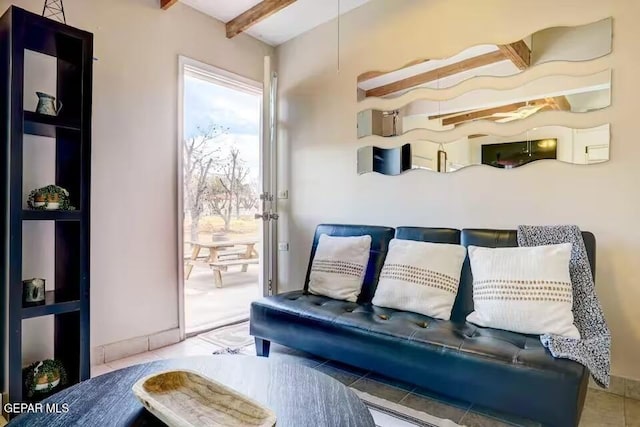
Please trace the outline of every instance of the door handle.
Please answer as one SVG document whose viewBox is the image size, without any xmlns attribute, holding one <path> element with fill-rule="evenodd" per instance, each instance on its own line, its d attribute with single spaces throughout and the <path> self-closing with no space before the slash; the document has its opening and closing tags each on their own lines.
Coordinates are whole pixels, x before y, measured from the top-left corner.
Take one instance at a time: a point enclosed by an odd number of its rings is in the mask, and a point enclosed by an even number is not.
<svg viewBox="0 0 640 427">
<path fill-rule="evenodd" d="M 278 220 L 279 219 L 279 215 L 277 213 L 265 212 L 261 214 L 256 214 L 254 215 L 255 219 L 261 219 L 264 221 L 274 220 Z"/>
</svg>

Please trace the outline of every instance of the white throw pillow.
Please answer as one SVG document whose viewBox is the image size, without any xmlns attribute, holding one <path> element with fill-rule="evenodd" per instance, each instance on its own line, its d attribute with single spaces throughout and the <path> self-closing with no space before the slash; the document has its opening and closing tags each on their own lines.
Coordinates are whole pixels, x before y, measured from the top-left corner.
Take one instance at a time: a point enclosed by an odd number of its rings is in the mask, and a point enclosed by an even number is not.
<svg viewBox="0 0 640 427">
<path fill-rule="evenodd" d="M 369 259 L 371 243 L 371 236 L 367 235 L 361 236 L 346 237 L 330 236 L 323 233 L 319 239 L 310 274 L 308 289 L 311 293 L 337 299 L 356 302 L 361 290 Z"/>
<path fill-rule="evenodd" d="M 389 249 L 372 303 L 378 306 L 391 308 L 418 313 L 440 319 L 449 320 L 459 285 L 462 266 L 466 255 L 466 249 L 459 245 L 394 239 L 390 242 Z"/>
<path fill-rule="evenodd" d="M 477 325 L 528 334 L 552 334 L 579 339 L 580 335 L 575 325 L 572 310 L 573 296 L 569 268 L 572 247 L 571 243 L 533 247 L 489 248 L 471 246 L 468 248 L 473 278 L 473 298 L 475 311 L 468 315 L 466 320 Z"/>
</svg>

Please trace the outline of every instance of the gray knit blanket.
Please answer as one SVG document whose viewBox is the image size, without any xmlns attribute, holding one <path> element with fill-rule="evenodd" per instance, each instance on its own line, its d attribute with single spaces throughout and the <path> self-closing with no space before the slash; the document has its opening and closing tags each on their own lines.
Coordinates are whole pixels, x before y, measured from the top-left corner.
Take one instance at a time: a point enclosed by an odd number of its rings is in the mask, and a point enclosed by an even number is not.
<svg viewBox="0 0 640 427">
<path fill-rule="evenodd" d="M 542 343 L 551 353 L 555 357 L 573 360 L 588 368 L 594 380 L 602 387 L 608 388 L 610 379 L 610 358 L 611 336 L 607 325 L 596 293 L 595 286 L 586 250 L 580 229 L 576 226 L 519 226 L 517 232 L 518 246 L 537 246 L 566 243 L 572 243 L 572 250 L 570 264 L 570 274 L 573 290 L 573 308 L 574 322 L 580 333 L 581 339 L 577 339 L 547 334 L 540 337 Z"/>
</svg>

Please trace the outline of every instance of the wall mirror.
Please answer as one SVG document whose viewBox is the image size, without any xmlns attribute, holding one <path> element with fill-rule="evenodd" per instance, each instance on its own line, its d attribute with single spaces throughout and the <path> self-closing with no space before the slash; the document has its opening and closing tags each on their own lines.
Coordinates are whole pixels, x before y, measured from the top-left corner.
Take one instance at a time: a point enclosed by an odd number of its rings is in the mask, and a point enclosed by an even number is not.
<svg viewBox="0 0 640 427">
<path fill-rule="evenodd" d="M 375 135 L 385 137 L 398 136 L 416 129 L 425 129 L 435 131 L 447 131 L 471 122 L 483 120 L 498 123 L 506 123 L 525 119 L 533 115 L 547 111 L 567 111 L 577 113 L 591 112 L 611 105 L 611 70 L 606 70 L 595 74 L 584 76 L 549 76 L 543 77 L 516 88 L 503 90 L 493 89 L 478 89 L 446 101 L 416 100 L 398 109 L 385 111 L 370 109 L 359 112 L 357 118 L 357 133 L 359 138 Z"/>
<path fill-rule="evenodd" d="M 465 80 L 479 76 L 490 76 L 501 77 L 515 75 L 533 66 L 555 61 L 587 61 L 607 55 L 611 52 L 612 40 L 612 18 L 584 25 L 571 27 L 555 27 L 542 30 L 522 39 L 506 45 L 498 45 L 484 44 L 471 47 L 449 58 L 439 59 L 420 58 L 399 69 L 391 71 L 370 71 L 357 76 L 357 95 L 359 101 L 370 97 L 393 98 L 420 87 L 439 89 L 451 87 Z"/>
<path fill-rule="evenodd" d="M 383 148 L 372 146 L 363 147 L 358 150 L 358 158 L 357 169 L 359 174 L 375 172 L 387 175 L 398 175 L 406 171 L 419 169 L 440 172 L 453 172 L 468 166 L 477 165 L 486 165 L 498 168 L 509 169 L 519 167 L 540 160 L 552 159 L 568 163 L 585 165 L 606 162 L 609 158 L 610 134 L 610 124 L 584 129 L 576 129 L 560 126 L 546 126 L 532 129 L 514 136 L 472 135 L 444 144 L 428 141 L 417 141 L 393 148 Z"/>
</svg>

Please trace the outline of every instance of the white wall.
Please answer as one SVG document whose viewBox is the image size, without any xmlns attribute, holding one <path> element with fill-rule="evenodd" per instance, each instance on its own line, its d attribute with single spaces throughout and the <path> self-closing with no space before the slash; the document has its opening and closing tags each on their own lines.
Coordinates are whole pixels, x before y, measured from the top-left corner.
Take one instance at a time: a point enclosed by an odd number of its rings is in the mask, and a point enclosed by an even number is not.
<svg viewBox="0 0 640 427">
<path fill-rule="evenodd" d="M 640 297 L 638 254 L 640 250 L 640 199 L 636 185 L 640 176 L 637 109 L 640 57 L 637 53 L 637 41 L 640 37 L 640 3 L 635 0 L 582 0 L 519 2 L 504 0 L 374 0 L 342 17 L 340 21 L 340 70 L 336 70 L 337 24 L 334 20 L 279 47 L 281 158 L 281 189 L 290 189 L 290 199 L 281 204 L 280 240 L 290 241 L 290 252 L 281 254 L 280 291 L 302 288 L 314 227 L 321 222 L 466 227 L 512 227 L 524 223 L 547 224 L 574 223 L 598 237 L 597 280 L 599 293 L 613 336 L 613 373 L 640 380 L 640 312 L 637 308 Z M 588 114 L 542 113 L 524 121 L 500 125 L 504 135 L 521 133 L 527 128 L 551 125 L 590 127 L 612 122 L 611 161 L 587 167 L 559 162 L 540 162 L 514 170 L 474 167 L 450 175 L 417 171 L 394 177 L 356 173 L 356 148 L 373 144 L 385 147 L 396 146 L 420 138 L 448 142 L 470 133 L 493 133 L 497 124 L 472 124 L 445 134 L 426 131 L 397 138 L 356 139 L 356 112 L 373 107 L 369 99 L 358 106 L 355 89 L 357 76 L 365 71 L 395 69 L 419 57 L 446 57 L 478 43 L 507 43 L 549 26 L 586 24 L 613 15 L 615 36 L 612 55 L 583 64 L 555 63 L 542 65 L 510 79 L 522 83 L 549 73 L 600 71 L 610 66 L 614 69 L 612 107 Z M 463 90 L 478 89 L 469 81 L 446 91 L 447 98 Z"/>
<path fill-rule="evenodd" d="M 184 55 L 259 81 L 263 79 L 263 56 L 274 52 L 272 48 L 244 34 L 228 41 L 222 23 L 179 3 L 167 11 L 161 11 L 158 0 L 64 0 L 68 23 L 94 33 L 95 43 L 93 122 L 91 246 L 91 347 L 178 327 L 177 184 L 178 56 Z M 0 0 L 0 10 L 4 11 L 11 3 L 39 14 L 43 2 L 30 0 Z M 30 357 L 38 357 L 30 351 Z"/>
</svg>

